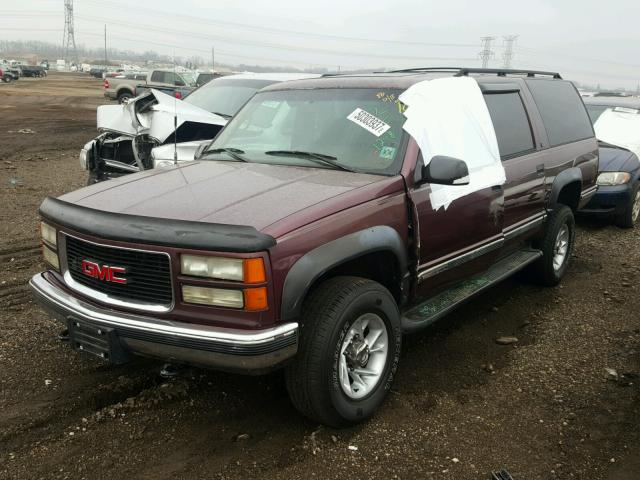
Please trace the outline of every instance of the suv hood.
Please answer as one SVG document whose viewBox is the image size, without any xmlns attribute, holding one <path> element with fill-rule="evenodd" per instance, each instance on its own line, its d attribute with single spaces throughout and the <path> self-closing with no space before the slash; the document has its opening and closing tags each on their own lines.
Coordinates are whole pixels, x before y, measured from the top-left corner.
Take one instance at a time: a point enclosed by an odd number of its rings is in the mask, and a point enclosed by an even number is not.
<svg viewBox="0 0 640 480">
<path fill-rule="evenodd" d="M 631 172 L 640 167 L 640 163 L 637 156 L 632 152 L 622 147 L 618 147 L 604 143 L 600 143 L 599 154 L 599 172 Z"/>
<path fill-rule="evenodd" d="M 150 170 L 100 183 L 63 195 L 60 200 L 95 209 L 116 213 L 223 224 L 252 226 L 259 230 L 299 211 L 353 190 L 384 180 L 389 177 L 315 168 L 229 162 L 195 161 L 182 164 L 171 168 Z M 350 206 L 345 199 L 340 208 L 346 208 Z"/>
<path fill-rule="evenodd" d="M 179 131 L 182 125 L 189 122 L 197 124 L 218 125 L 222 127 L 228 122 L 222 117 L 153 89 L 121 105 L 104 105 L 97 108 L 97 127 L 100 132 L 110 132 L 132 136 L 146 134 L 163 144 L 176 129 L 174 122 L 174 116 L 177 120 L 177 127 Z"/>
</svg>

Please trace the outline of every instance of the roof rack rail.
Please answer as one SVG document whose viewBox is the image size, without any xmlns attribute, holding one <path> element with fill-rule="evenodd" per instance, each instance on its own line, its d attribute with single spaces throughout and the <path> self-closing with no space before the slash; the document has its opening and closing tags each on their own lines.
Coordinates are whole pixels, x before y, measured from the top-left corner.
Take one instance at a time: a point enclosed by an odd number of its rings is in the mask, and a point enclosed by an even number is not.
<svg viewBox="0 0 640 480">
<path fill-rule="evenodd" d="M 414 68 L 410 68 L 404 69 L 394 70 L 383 72 L 374 72 L 377 73 L 409 73 L 432 72 L 457 72 L 463 69 L 462 67 L 418 67 Z"/>
<path fill-rule="evenodd" d="M 541 71 L 532 70 L 510 69 L 475 68 L 463 68 L 458 71 L 458 76 L 465 76 L 474 73 L 498 74 L 498 76 L 515 75 L 526 75 L 527 77 L 544 76 L 550 76 L 556 79 L 562 79 L 561 75 L 557 72 Z"/>
<path fill-rule="evenodd" d="M 527 77 L 544 76 L 550 76 L 556 79 L 562 79 L 561 75 L 556 72 L 530 70 L 510 69 L 477 68 L 455 67 L 418 67 L 416 68 L 403 69 L 390 71 L 384 73 L 409 73 L 432 72 L 454 72 L 456 76 L 466 76 L 473 73 L 496 74 L 497 76 L 518 75 L 526 75 Z"/>
</svg>

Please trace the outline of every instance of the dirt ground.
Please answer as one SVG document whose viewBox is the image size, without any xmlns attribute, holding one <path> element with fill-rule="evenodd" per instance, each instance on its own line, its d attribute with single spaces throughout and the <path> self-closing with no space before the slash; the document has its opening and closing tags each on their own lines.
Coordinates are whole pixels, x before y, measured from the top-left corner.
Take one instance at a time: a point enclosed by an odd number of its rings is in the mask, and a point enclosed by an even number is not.
<svg viewBox="0 0 640 480">
<path fill-rule="evenodd" d="M 78 164 L 78 149 L 95 134 L 95 107 L 103 103 L 101 82 L 87 76 L 55 73 L 44 79 L 22 79 L 12 85 L 0 84 L 0 432 L 0 479 L 74 478 L 109 479 L 117 478 L 164 479 L 182 478 L 271 479 L 419 479 L 424 478 L 487 479 L 491 470 L 507 468 L 516 480 L 551 479 L 631 480 L 640 478 L 640 250 L 640 230 L 622 230 L 604 223 L 580 222 L 575 256 L 562 287 L 547 290 L 515 280 L 507 281 L 420 334 L 407 338 L 394 388 L 380 412 L 366 424 L 346 430 L 324 429 L 295 413 L 288 399 L 280 373 L 254 378 L 193 369 L 171 382 L 159 377 L 159 363 L 143 360 L 116 368 L 75 353 L 55 339 L 61 328 L 32 302 L 26 284 L 29 277 L 43 268 L 38 251 L 37 208 L 43 198 L 82 187 L 86 179 Z M 494 339 L 505 334 L 518 337 L 518 343 L 501 347 Z"/>
</svg>

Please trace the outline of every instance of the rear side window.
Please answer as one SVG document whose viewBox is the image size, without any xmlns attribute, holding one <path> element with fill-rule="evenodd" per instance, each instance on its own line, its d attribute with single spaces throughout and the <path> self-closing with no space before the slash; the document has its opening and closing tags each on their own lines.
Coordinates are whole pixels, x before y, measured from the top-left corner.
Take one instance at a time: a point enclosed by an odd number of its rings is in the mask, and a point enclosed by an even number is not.
<svg viewBox="0 0 640 480">
<path fill-rule="evenodd" d="M 152 74 L 151 81 L 153 82 L 164 83 L 164 72 L 158 71 L 154 71 Z"/>
<path fill-rule="evenodd" d="M 581 98 L 571 83 L 565 81 L 537 79 L 539 80 L 525 80 L 532 94 L 543 121 L 551 147 L 592 137 L 594 136 L 592 125 Z"/>
<path fill-rule="evenodd" d="M 484 96 L 495 130 L 500 153 L 502 159 L 509 158 L 534 150 L 534 144 L 529 120 L 519 93 L 515 92 L 507 93 L 491 93 Z"/>
</svg>

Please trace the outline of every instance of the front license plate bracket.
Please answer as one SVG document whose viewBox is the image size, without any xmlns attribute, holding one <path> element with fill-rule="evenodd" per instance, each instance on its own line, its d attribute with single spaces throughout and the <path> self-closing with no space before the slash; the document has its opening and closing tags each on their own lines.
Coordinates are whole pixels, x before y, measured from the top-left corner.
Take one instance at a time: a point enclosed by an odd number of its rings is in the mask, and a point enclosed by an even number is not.
<svg viewBox="0 0 640 480">
<path fill-rule="evenodd" d="M 121 364 L 130 361 L 130 354 L 122 345 L 115 329 L 94 324 L 78 320 L 73 318 L 68 319 L 69 340 L 70 344 L 74 350 L 96 356 L 105 361 L 116 364 Z"/>
</svg>

